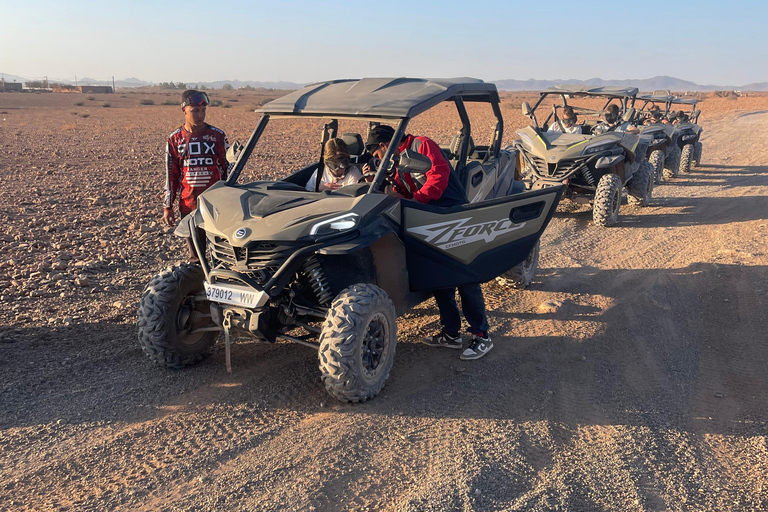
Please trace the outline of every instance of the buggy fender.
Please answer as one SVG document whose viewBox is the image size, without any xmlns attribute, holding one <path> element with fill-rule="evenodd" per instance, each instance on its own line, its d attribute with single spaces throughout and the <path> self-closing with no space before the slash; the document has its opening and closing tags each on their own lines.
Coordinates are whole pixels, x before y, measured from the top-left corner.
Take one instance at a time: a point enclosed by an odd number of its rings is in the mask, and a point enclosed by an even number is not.
<svg viewBox="0 0 768 512">
<path fill-rule="evenodd" d="M 183 217 L 173 232 L 175 236 L 185 238 L 191 237 L 192 227 L 190 222 L 193 221 L 195 212 L 191 212 L 191 213 Z"/>
</svg>

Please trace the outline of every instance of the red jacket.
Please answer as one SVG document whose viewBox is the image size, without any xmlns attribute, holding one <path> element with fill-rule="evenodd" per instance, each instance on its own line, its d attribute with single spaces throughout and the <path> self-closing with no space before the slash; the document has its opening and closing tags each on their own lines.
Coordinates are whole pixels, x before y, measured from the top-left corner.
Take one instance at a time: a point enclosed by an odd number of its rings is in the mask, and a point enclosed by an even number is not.
<svg viewBox="0 0 768 512">
<path fill-rule="evenodd" d="M 448 186 L 451 169 L 440 147 L 429 138 L 421 136 L 417 137 L 407 134 L 399 147 L 400 152 L 410 148 L 416 149 L 418 153 L 427 156 L 432 162 L 432 168 L 425 173 L 425 180 L 421 185 L 408 174 L 402 176 L 408 187 L 406 188 L 396 172 L 395 177 L 399 194 L 421 203 L 427 203 L 440 199 Z M 408 189 L 414 191 L 412 196 Z"/>
<path fill-rule="evenodd" d="M 172 208 L 178 195 L 179 209 L 183 212 L 189 212 L 197 208 L 197 198 L 202 192 L 221 179 L 226 179 L 229 166 L 225 156 L 229 146 L 227 138 L 223 131 L 206 123 L 204 129 L 193 134 L 182 126 L 169 136 L 166 146 L 166 174 L 164 208 Z"/>
</svg>

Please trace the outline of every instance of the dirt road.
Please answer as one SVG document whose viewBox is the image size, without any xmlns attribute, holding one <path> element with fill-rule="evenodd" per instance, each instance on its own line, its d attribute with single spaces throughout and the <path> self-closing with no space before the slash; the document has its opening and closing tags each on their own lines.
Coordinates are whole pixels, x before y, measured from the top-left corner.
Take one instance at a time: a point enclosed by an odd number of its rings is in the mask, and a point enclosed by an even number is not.
<svg viewBox="0 0 768 512">
<path fill-rule="evenodd" d="M 70 222 L 93 235 L 89 243 L 66 237 L 66 225 L 45 230 L 40 206 L 58 209 L 64 201 L 46 204 L 49 189 L 41 189 L 37 199 L 18 199 L 22 188 L 3 178 L 3 207 L 11 225 L 4 233 L 4 307 L 0 349 L 0 510 L 384 510 L 391 511 L 498 510 L 747 511 L 768 509 L 768 229 L 768 151 L 760 138 L 768 131 L 768 111 L 733 111 L 705 120 L 703 166 L 655 189 L 653 205 L 643 209 L 623 204 L 618 227 L 603 229 L 591 226 L 588 208 L 563 205 L 544 236 L 539 274 L 531 290 L 511 293 L 493 283 L 484 286 L 495 349 L 481 361 L 461 362 L 456 352 L 428 348 L 417 341 L 437 327 L 436 309 L 430 301 L 398 321 L 400 341 L 391 378 L 378 398 L 362 405 L 338 405 L 322 389 L 315 352 L 299 345 L 242 343 L 233 348 L 233 375 L 225 374 L 222 347 L 201 365 L 184 371 L 168 371 L 151 364 L 137 346 L 131 306 L 144 284 L 162 261 L 148 248 L 128 254 L 129 244 L 104 247 L 105 258 L 79 265 L 93 285 L 92 298 L 81 303 L 81 293 L 34 294 L 26 280 L 55 279 L 43 270 L 13 271 L 26 265 L 22 252 L 69 252 L 71 259 L 110 236 L 109 227 L 119 220 L 146 224 L 132 229 L 141 248 L 158 239 L 144 206 L 155 200 L 147 188 L 127 189 L 123 204 L 90 219 L 71 212 Z M 99 202 L 98 192 L 81 183 L 81 196 Z M 553 312 L 543 312 L 537 306 L 551 299 L 562 304 Z M 27 244 L 9 265 L 10 245 Z M 108 183 L 123 180 L 118 169 L 102 176 Z M 133 193 L 150 197 L 132 211 Z M 51 235 L 38 245 L 25 232 Z M 12 154 L 18 163 L 26 156 L 22 151 Z M 137 219 L 119 217 L 124 208 Z"/>
</svg>

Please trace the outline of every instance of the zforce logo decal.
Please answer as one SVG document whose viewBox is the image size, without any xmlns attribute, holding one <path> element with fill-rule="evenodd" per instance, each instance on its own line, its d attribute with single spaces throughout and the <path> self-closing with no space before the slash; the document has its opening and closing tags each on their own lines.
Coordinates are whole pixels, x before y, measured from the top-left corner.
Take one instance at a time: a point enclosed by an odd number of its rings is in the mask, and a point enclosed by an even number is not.
<svg viewBox="0 0 768 512">
<path fill-rule="evenodd" d="M 420 235 L 424 241 L 432 244 L 441 249 L 447 249 L 480 241 L 489 243 L 499 236 L 523 228 L 527 223 L 513 224 L 508 218 L 475 224 L 467 224 L 473 220 L 469 216 L 468 218 L 415 227 L 406 229 L 410 233 Z"/>
</svg>

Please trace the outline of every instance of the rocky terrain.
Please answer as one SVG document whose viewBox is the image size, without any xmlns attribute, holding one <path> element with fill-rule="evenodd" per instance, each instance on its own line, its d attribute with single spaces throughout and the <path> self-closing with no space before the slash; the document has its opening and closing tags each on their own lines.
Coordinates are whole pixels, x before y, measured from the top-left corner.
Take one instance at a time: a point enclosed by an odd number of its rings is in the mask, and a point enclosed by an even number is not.
<svg viewBox="0 0 768 512">
<path fill-rule="evenodd" d="M 221 345 L 203 364 L 180 372 L 158 368 L 140 352 L 135 333 L 136 305 L 150 276 L 183 258 L 182 245 L 161 222 L 164 138 L 181 123 L 177 93 L 133 91 L 108 95 L 0 93 L 0 215 L 0 384 L 0 510 L 569 510 L 768 510 L 768 348 L 766 344 L 768 293 L 768 151 L 760 139 L 768 128 L 768 96 L 707 97 L 703 103 L 703 165 L 657 188 L 650 208 L 623 206 L 618 226 L 604 230 L 591 225 L 589 208 L 564 202 L 544 236 L 539 273 L 530 291 L 511 292 L 492 283 L 484 285 L 495 349 L 481 361 L 463 363 L 454 352 L 431 349 L 417 342 L 438 327 L 434 302 L 424 303 L 399 320 L 399 348 L 389 383 L 374 401 L 354 406 L 335 403 L 321 387 L 315 352 L 298 344 L 260 344 L 244 339 L 233 347 L 233 374 L 226 374 Z M 316 157 L 319 126 L 294 122 L 267 135 L 247 173 L 274 178 Z M 209 108 L 208 121 L 244 143 L 259 117 L 251 110 L 277 93 L 229 92 L 211 95 L 223 105 Z M 446 144 L 459 125 L 449 111 L 438 110 L 409 127 Z M 525 122 L 518 106 L 536 95 L 522 93 L 503 95 L 507 142 Z M 472 111 L 480 140 L 491 136 L 490 112 Z"/>
</svg>

